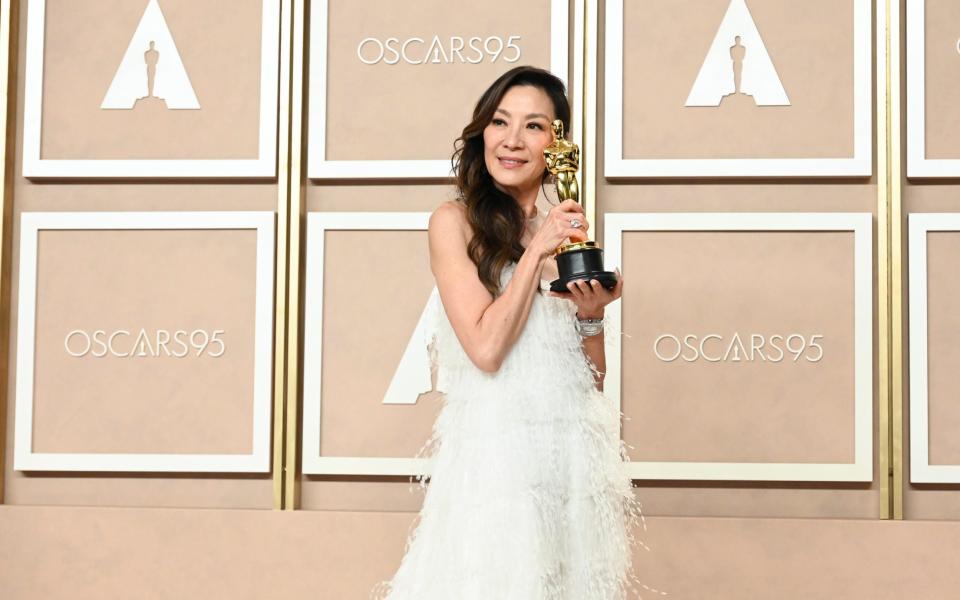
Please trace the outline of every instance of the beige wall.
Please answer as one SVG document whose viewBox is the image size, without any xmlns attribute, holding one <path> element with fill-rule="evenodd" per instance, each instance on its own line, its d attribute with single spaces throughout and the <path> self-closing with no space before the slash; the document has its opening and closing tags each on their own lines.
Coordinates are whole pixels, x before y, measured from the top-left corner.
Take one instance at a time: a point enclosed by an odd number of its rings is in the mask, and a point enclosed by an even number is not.
<svg viewBox="0 0 960 600">
<path fill-rule="evenodd" d="M 33 450 L 42 453 L 81 453 L 248 454 L 252 452 L 254 350 L 252 346 L 255 300 L 256 231 L 50 231 L 39 234 L 34 376 Z M 86 352 L 86 337 L 99 330 L 107 332 L 127 331 L 131 334 L 117 336 L 114 350 L 99 358 L 98 345 Z M 164 345 L 170 356 L 157 345 L 157 330 L 190 332 Z M 222 346 L 201 344 L 216 330 L 223 331 Z M 69 337 L 71 354 L 65 352 L 66 334 L 79 330 L 85 333 Z M 199 343 L 194 348 L 188 335 Z"/>
<path fill-rule="evenodd" d="M 822 156 L 850 155 L 851 150 L 843 140 L 852 139 L 846 101 L 840 99 L 843 78 L 832 67 L 849 59 L 850 49 L 829 51 L 835 40 L 813 46 L 799 42 L 806 27 L 807 39 L 820 40 L 820 34 L 839 26 L 837 22 L 849 23 L 848 9 L 837 10 L 835 5 L 818 11 L 815 23 L 792 13 L 799 5 L 789 2 L 749 3 L 749 7 L 794 107 L 723 106 L 719 109 L 686 108 L 693 116 L 684 118 L 681 108 L 700 64 L 688 57 L 686 87 L 675 81 L 678 69 L 673 61 L 654 61 L 648 39 L 625 39 L 626 49 L 632 52 L 624 61 L 625 84 L 642 91 L 646 77 L 672 85 L 676 108 L 672 110 L 682 136 L 664 135 L 650 138 L 659 158 L 693 157 L 699 137 L 693 133 L 705 125 L 700 120 L 712 118 L 714 129 L 704 129 L 703 139 L 714 151 L 709 156 L 743 157 L 745 147 L 756 141 L 763 157 L 790 157 L 796 148 L 814 149 L 792 136 L 801 134 L 793 125 L 804 123 L 803 96 L 794 96 L 790 88 L 791 73 L 810 78 L 815 64 L 832 65 L 823 75 L 833 82 L 820 100 L 842 107 L 818 115 L 817 123 L 830 123 L 833 133 L 819 138 Z M 615 180 L 600 178 L 597 186 L 598 212 L 874 212 L 877 200 L 877 178 L 760 180 L 677 179 Z M 638 494 L 649 514 L 679 516 L 752 516 L 877 518 L 881 501 L 877 477 L 871 484 L 814 483 L 682 482 L 639 482 Z M 672 3 L 633 4 L 625 16 L 636 20 L 636 27 L 642 27 L 644 15 L 656 16 L 665 24 L 689 35 L 695 30 L 704 41 L 698 51 L 701 61 L 728 3 L 720 0 L 703 4 L 692 19 L 672 24 L 661 13 L 672 8 Z M 798 441 L 803 422 L 814 423 L 818 436 L 834 431 L 837 405 L 817 404 L 824 398 L 804 394 L 803 406 L 811 410 L 802 416 L 782 417 L 790 423 L 787 444 L 800 454 L 829 452 L 815 440 Z M 789 318 L 775 317 L 779 302 L 766 296 L 767 302 L 731 315 L 721 326 L 731 330 L 746 327 L 760 317 L 754 310 L 769 311 L 778 323 L 798 317 L 795 309 Z M 745 394 L 728 407 L 711 409 L 723 423 L 736 414 L 745 414 L 764 402 Z M 731 283 L 744 282 L 757 269 L 766 274 L 770 272 L 763 262 L 748 262 L 741 254 L 731 266 Z M 641 110 L 631 122 L 624 107 L 624 158 L 629 158 L 631 130 L 640 141 L 648 119 Z M 823 298 L 807 301 L 786 289 L 783 303 L 796 302 L 822 326 L 839 315 L 806 310 Z M 662 271 L 670 267 L 672 259 L 665 244 L 656 250 L 646 247 L 633 261 L 663 261 Z M 793 261 L 808 259 L 798 255 L 786 257 L 785 274 L 775 275 L 770 285 L 799 267 L 801 274 L 819 269 L 811 263 L 804 267 Z M 632 319 L 638 326 L 652 319 L 638 305 L 630 314 L 630 298 L 624 297 L 625 325 Z M 641 394 L 649 384 L 639 375 L 624 379 L 624 395 Z M 758 121 L 769 117 L 770 112 L 790 111 L 785 130 Z M 821 276 L 838 275 L 840 263 L 820 263 Z M 642 103 L 656 102 L 652 84 L 645 94 L 637 91 L 634 96 Z M 598 106 L 604 106 L 605 69 L 601 65 Z M 665 44 L 678 45 L 671 34 L 662 32 L 650 34 Z M 735 285 L 722 289 L 733 302 L 738 298 Z M 706 286 L 697 290 L 706 305 L 710 292 Z M 597 114 L 599 131 L 605 131 L 605 114 Z M 646 275 L 640 270 L 633 278 L 641 288 Z M 604 146 L 600 143 L 598 163 L 602 170 Z M 778 148 L 781 132 L 790 143 Z M 785 32 L 788 22 L 796 24 L 794 32 Z M 776 420 L 757 427 L 776 427 Z M 712 15 L 713 26 L 706 25 L 707 14 Z M 647 414 L 646 418 L 655 423 L 657 414 Z M 658 288 L 651 286 L 647 293 L 655 296 Z M 699 406 L 711 396 L 701 394 Z M 604 56 L 603 34 L 599 56 Z M 717 272 L 709 275 L 716 286 Z M 788 451 L 776 443 L 776 452 Z M 709 438 L 697 443 L 710 446 Z M 800 94 L 810 93 L 800 84 Z M 875 407 L 873 423 L 879 423 Z M 650 152 L 635 157 L 650 158 Z M 761 385 L 754 378 L 749 385 Z M 837 30 L 834 36 L 847 36 Z"/>
<path fill-rule="evenodd" d="M 257 157 L 259 125 L 259 96 L 248 92 L 259 88 L 260 72 L 261 1 L 255 0 L 233 1 L 227 14 L 222 5 L 198 3 L 187 0 L 166 0 L 160 5 L 202 109 L 170 111 L 154 103 L 134 110 L 101 110 L 99 106 L 147 3 L 101 0 L 80 4 L 66 0 L 47 0 L 43 137 L 41 141 L 41 156 L 45 159 L 118 159 L 123 158 L 252 159 Z"/>
<path fill-rule="evenodd" d="M 851 400 L 854 396 L 853 299 L 853 233 L 849 232 L 668 232 L 625 232 L 622 267 L 626 278 L 623 303 L 622 375 L 623 411 L 631 418 L 623 423 L 623 437 L 634 449 L 632 459 L 648 461 L 701 462 L 854 463 L 854 417 Z M 660 336 L 670 335 L 682 340 L 690 334 L 702 339 L 711 334 L 719 336 L 704 344 L 704 355 L 675 347 L 670 339 L 656 343 Z M 797 356 L 785 350 L 787 336 L 803 336 L 790 339 Z M 807 342 L 819 335 L 822 352 Z M 668 362 L 676 351 L 683 357 Z"/>
<path fill-rule="evenodd" d="M 950 334 L 956 332 L 956 309 L 957 233 L 932 233 L 928 238 L 928 333 L 930 429 L 929 448 L 931 464 L 957 464 L 956 436 L 948 430 L 955 422 L 956 341 Z M 960 15 L 956 3 L 943 0 L 926 0 L 925 30 L 926 158 L 949 159 L 958 157 L 951 140 L 959 117 L 956 101 L 960 88 L 952 74 L 960 59 L 956 46 L 958 35 L 951 27 Z M 909 342 L 910 324 L 906 316 L 909 305 L 909 253 L 905 247 L 903 267 L 905 316 L 903 320 L 904 384 L 903 412 L 904 416 L 904 517 L 912 519 L 960 519 L 960 506 L 957 501 L 960 484 L 910 484 L 910 401 Z M 960 188 L 955 179 L 910 179 L 903 178 L 904 244 L 909 243 L 905 221 L 911 213 L 943 212 L 952 213 L 960 212 L 956 197 Z M 910 55 L 905 40 L 901 40 L 905 59 Z M 901 100 L 907 107 L 906 88 L 901 93 Z M 900 158 L 906 163 L 906 142 Z M 906 123 L 904 119 L 902 132 L 906 141 Z"/>
<path fill-rule="evenodd" d="M 684 107 L 684 102 L 728 6 L 728 1 L 681 0 L 670 2 L 624 2 L 624 20 L 628 34 L 624 36 L 624 102 L 632 115 L 623 123 L 624 158 L 808 158 L 852 156 L 853 107 L 852 2 L 832 0 L 751 2 L 747 4 L 792 105 L 758 108 L 749 97 L 735 95 L 724 99 L 720 107 Z"/>
<path fill-rule="evenodd" d="M 448 159 L 452 151 L 452 138 L 445 132 L 460 131 L 471 115 L 473 104 L 491 80 L 515 64 L 550 64 L 549 0 L 518 3 L 507 0 L 454 4 L 441 0 L 423 0 L 413 3 L 400 3 L 389 0 L 368 1 L 360 9 L 355 3 L 331 1 L 328 10 L 327 77 L 326 159 L 335 160 Z M 477 60 L 477 53 L 467 45 L 470 37 L 505 39 L 517 35 L 522 58 L 511 65 L 515 53 L 511 48 L 492 62 L 493 54 L 477 64 L 431 62 L 444 60 L 438 51 L 427 57 L 427 64 L 408 64 L 404 59 L 392 65 L 389 51 L 385 59 L 370 65 L 359 62 L 358 48 L 366 37 L 384 41 L 393 36 L 402 43 L 414 37 L 425 41 L 409 44 L 407 54 L 412 61 L 422 61 L 436 34 L 443 40 L 443 55 L 451 54 L 450 35 L 467 38 L 459 56 L 466 60 Z M 374 41 L 361 46 L 364 59 L 373 63 L 379 54 Z M 493 51 L 500 42 L 490 42 Z"/>
<path fill-rule="evenodd" d="M 842 156 L 850 153 L 849 52 L 851 12 L 779 0 L 750 7 L 795 106 L 757 112 L 749 103 L 688 111 L 664 100 L 684 93 L 705 48 L 679 44 L 688 37 L 709 40 L 727 1 L 714 0 L 674 21 L 667 3 L 628 4 L 627 23 L 643 23 L 651 35 L 626 36 L 624 148 L 626 158 L 687 157 L 699 155 L 740 157 L 758 150 L 763 157 Z M 185 60 L 196 66 L 198 94 L 211 100 L 201 115 L 135 115 L 118 123 L 104 123 L 100 111 L 85 112 L 111 74 L 109 55 L 137 19 L 139 10 L 106 0 L 83 7 L 82 21 L 117 16 L 99 39 L 73 39 L 67 2 L 49 0 L 47 89 L 43 150 L 45 158 L 139 156 L 148 148 L 162 156 L 207 157 L 250 157 L 257 118 L 249 95 L 227 92 L 252 87 L 260 32 L 258 2 L 243 3 L 225 19 L 185 2 L 165 1 L 164 10 Z M 422 35 L 423 14 L 440 11 L 436 27 L 452 30 L 463 19 L 477 23 L 477 34 L 510 32 L 479 15 L 452 15 L 429 3 L 410 13 L 381 11 L 372 31 L 355 28 L 346 4 L 333 2 L 330 22 L 344 24 L 331 50 L 329 158 L 386 158 L 410 149 L 406 158 L 445 158 L 479 89 L 507 65 L 462 72 L 446 67 L 422 74 L 411 67 L 351 71 L 352 40 L 364 34 Z M 377 264 L 356 279 L 360 288 L 373 290 L 381 277 L 391 277 L 393 303 L 382 319 L 400 324 L 376 350 L 377 371 L 359 381 L 363 366 L 344 355 L 327 355 L 324 389 L 324 454 L 410 455 L 420 446 L 436 411 L 436 396 L 425 397 L 409 415 L 377 403 L 431 283 L 421 239 L 399 233 L 383 244 L 332 234 L 328 270 L 342 282 L 354 264 Z M 763 410 L 764 373 L 736 384 L 758 387 L 731 409 L 718 410 L 704 423 L 713 438 L 680 446 L 655 419 L 627 424 L 625 433 L 633 442 L 650 441 L 637 456 L 681 459 L 689 452 L 714 452 L 713 457 L 846 460 L 850 451 L 842 399 L 848 396 L 850 365 L 841 363 L 826 378 L 769 374 L 771 385 L 788 386 L 796 398 L 779 422 L 758 423 L 749 446 L 716 444 L 736 436 L 735 422 Z M 829 180 L 605 179 L 602 145 L 606 117 L 601 109 L 596 116 L 600 138 L 596 238 L 603 240 L 603 214 L 613 212 L 876 212 L 876 178 Z M 270 476 L 188 476 L 74 474 L 28 475 L 12 470 L 16 352 L 8 352 L 4 501 L 8 504 L 43 504 L 271 507 Z M 19 215 L 25 211 L 276 210 L 277 182 L 31 181 L 14 176 L 11 251 L 11 341 L 18 339 Z M 647 481 L 639 483 L 639 494 L 654 515 L 875 518 L 880 501 L 878 484 Z M 447 182 L 315 181 L 304 184 L 307 211 L 428 211 L 454 195 Z M 305 508 L 320 510 L 417 510 L 421 496 L 404 477 L 302 477 L 299 502 Z M 957 11 L 949 2 L 928 0 L 928 42 L 928 113 L 928 155 L 948 158 L 953 87 L 946 80 L 956 55 L 936 53 L 952 36 L 947 26 Z M 349 292 L 330 284 L 324 346 L 362 347 L 359 335 L 372 332 L 338 327 L 378 310 L 372 290 L 353 303 Z M 403 103 L 422 106 L 458 76 L 465 82 L 443 98 L 464 111 L 414 111 L 416 119 L 390 116 L 400 130 L 369 123 L 379 113 L 375 102 L 398 97 L 369 94 L 353 105 L 357 90 L 381 86 L 408 89 Z M 920 518 L 957 518 L 953 486 L 907 486 L 907 515 Z M 906 182 L 904 200 L 906 212 L 954 211 L 954 184 Z M 840 287 L 849 270 L 842 243 L 835 248 L 816 246 L 824 254 L 789 266 L 802 272 L 801 282 L 824 276 Z M 532 62 L 546 62 L 548 34 L 529 23 L 543 18 L 545 3 L 524 5 L 525 56 Z M 624 302 L 626 325 L 641 328 L 650 322 L 629 303 L 647 292 L 658 274 L 637 269 Z M 24 88 L 22 76 L 17 83 L 13 174 L 21 173 Z M 662 238 L 641 243 L 638 238 L 627 249 L 623 264 L 669 251 Z M 627 407 L 643 405 L 644 388 L 657 380 L 628 374 L 623 381 Z M 799 309 L 825 315 L 828 307 L 798 300 L 795 289 L 780 308 L 793 316 Z M 214 53 L 198 42 L 197 21 L 217 24 L 202 35 L 226 41 Z M 934 455 L 945 461 L 958 452 L 942 431 Z M 683 264 L 676 256 L 655 263 L 664 281 Z M 739 257 L 743 273 L 761 267 L 776 271 L 774 256 L 753 263 Z M 770 330 L 783 322 L 774 309 L 769 315 L 752 315 Z M 785 444 L 771 444 L 785 424 L 799 428 Z M 403 288 L 397 276 L 412 265 L 416 288 Z M 661 425 L 671 422 L 671 405 L 652 406 Z M 937 407 L 941 428 L 957 419 L 947 405 Z M 624 344 L 624 361 L 643 364 L 637 347 Z M 823 326 L 843 329 L 846 316 L 832 311 Z M 42 435 L 38 442 L 54 449 L 70 440 Z M 25 35 L 19 36 L 18 71 L 25 71 Z M 600 60 L 598 107 L 603 107 L 604 65 Z M 348 402 L 358 390 L 366 403 L 362 412 Z M 335 118 L 354 109 L 368 115 L 362 119 Z M 950 249 L 944 249 L 943 272 L 951 270 Z M 945 294 L 939 314 L 948 314 L 951 303 Z M 405 249 L 400 253 L 383 253 L 390 243 Z M 20 14 L 20 32 L 26 34 L 26 9 Z M 733 318 L 725 326 L 736 328 L 750 324 Z M 230 409 L 228 403 L 213 406 L 214 415 Z M 708 264 L 699 264 L 704 279 L 712 273 Z M 950 387 L 944 371 L 937 385 Z M 798 281 L 785 276 L 775 287 Z M 659 52 L 676 60 L 656 61 Z M 139 127 L 143 137 L 125 135 Z M 601 18 L 600 57 L 604 50 Z"/>
<path fill-rule="evenodd" d="M 376 583 L 391 576 L 398 563 L 413 515 L 403 513 L 298 511 L 294 512 L 166 510 L 98 508 L 0 507 L 0 596 L 20 600 L 74 600 L 127 597 L 136 589 L 157 600 L 191 598 L 365 600 Z M 638 532 L 652 550 L 636 552 L 633 563 L 643 584 L 666 591 L 675 600 L 809 599 L 938 600 L 953 597 L 960 580 L 955 566 L 960 527 L 957 523 L 774 519 L 731 519 L 651 517 L 645 532 Z M 661 597 L 644 591 L 643 598 Z"/>
<path fill-rule="evenodd" d="M 221 474 L 27 473 L 13 470 L 17 341 L 20 222 L 21 213 L 31 211 L 276 211 L 278 190 L 275 182 L 256 183 L 226 180 L 205 182 L 169 181 L 33 181 L 22 178 L 24 79 L 21 75 L 12 91 L 16 95 L 15 142 L 11 149 L 13 165 L 10 308 L 9 319 L 11 346 L 7 354 L 6 419 L 4 462 L 4 503 L 12 505 L 144 506 L 174 506 L 271 509 L 273 505 L 271 475 Z M 65 137 L 52 143 L 53 158 L 73 157 L 81 150 L 94 159 L 104 155 L 98 149 L 115 137 L 155 150 L 154 158 L 177 157 L 167 148 L 154 146 L 151 135 L 197 152 L 199 157 L 237 152 L 244 158 L 252 157 L 249 144 L 221 132 L 253 131 L 255 143 L 258 126 L 257 115 L 240 107 L 257 96 L 259 77 L 231 77 L 226 58 L 247 63 L 249 55 L 259 56 L 260 2 L 243 2 L 230 13 L 210 12 L 191 2 L 163 2 L 163 9 L 184 61 L 195 65 L 194 56 L 212 56 L 204 36 L 225 34 L 236 51 L 231 57 L 219 56 L 221 63 L 202 66 L 216 72 L 211 79 L 197 73 L 196 79 L 211 81 L 213 86 L 203 91 L 213 101 L 205 106 L 218 118 L 180 123 L 184 115 L 167 111 L 148 122 L 126 119 L 132 115 L 114 114 L 121 119 L 109 127 L 82 114 L 71 116 L 78 128 L 52 129 Z M 222 396 L 215 385 L 188 395 L 155 392 L 165 399 L 177 398 L 168 415 L 173 421 L 158 420 L 139 432 L 135 429 L 119 434 L 103 430 L 103 423 L 75 403 L 79 397 L 62 388 L 62 409 L 78 412 L 77 418 L 66 424 L 64 413 L 45 423 L 69 434 L 37 439 L 44 447 L 55 448 L 69 442 L 73 448 L 100 451 L 128 442 L 154 449 L 177 447 L 183 453 L 184 443 L 207 452 L 212 444 L 234 453 L 250 439 L 241 410 L 248 398 L 236 395 L 239 384 L 251 376 L 248 359 L 240 355 L 233 371 L 222 373 Z M 73 3 L 53 1 L 47 3 L 54 29 L 82 22 L 96 22 L 112 14 L 118 21 L 105 27 L 105 36 L 83 42 L 85 47 L 94 46 L 100 70 L 87 71 L 67 68 L 61 55 L 50 75 L 62 74 L 65 79 L 52 85 L 51 107 L 56 115 L 59 106 L 72 110 L 90 103 L 94 91 L 98 90 L 97 108 L 121 55 L 103 59 L 100 45 L 123 52 L 143 8 L 111 0 L 88 3 L 78 21 Z M 217 295 L 222 291 L 205 285 L 216 280 L 209 272 L 215 253 L 199 261 L 138 242 L 126 252 L 122 239 L 103 247 L 104 237 L 96 235 L 99 250 L 92 245 L 83 249 L 89 253 L 103 252 L 107 261 L 140 256 L 131 275 L 155 275 L 157 284 L 171 269 L 183 272 L 175 284 L 195 289 L 207 297 L 198 305 L 177 308 L 161 302 L 138 314 L 135 305 L 90 307 L 117 318 L 119 312 L 130 311 L 132 321 L 151 320 L 155 323 L 188 313 L 204 322 L 214 315 L 204 310 L 231 305 Z M 111 419 L 143 422 L 144 411 L 156 418 L 156 407 L 143 404 L 149 397 L 138 394 L 133 402 L 123 402 L 126 387 L 133 390 L 144 381 L 134 373 L 114 373 L 95 382 L 100 403 Z M 21 2 L 17 69 L 20 74 L 25 73 L 27 2 Z M 66 34 L 51 37 L 49 28 L 47 40 L 54 57 L 78 42 Z M 208 436 L 196 428 L 206 418 L 224 418 L 229 427 Z M 226 249 L 226 262 L 252 256 L 250 245 Z M 50 389 L 72 383 L 62 375 L 53 378 L 48 371 L 39 384 Z M 72 316 L 68 290 L 56 310 L 61 318 Z M 57 85 L 76 80 L 77 92 L 73 95 L 56 93 Z M 252 290 L 250 260 L 241 261 L 239 280 L 247 280 Z M 240 328 L 251 328 L 250 315 L 236 315 Z M 79 286 L 93 281 L 80 272 L 72 273 Z M 137 157 L 139 151 L 122 145 L 124 156 Z M 211 27 L 198 32 L 189 23 L 209 23 Z M 95 126 L 99 135 L 89 136 L 79 129 Z M 240 310 L 247 301 L 240 300 L 225 312 Z M 200 245 L 216 241 L 216 233 L 199 241 Z M 177 420 L 191 420 L 194 424 L 179 428 Z M 188 296 L 182 288 L 175 297 L 182 301 Z M 86 436 L 77 429 L 80 424 L 89 425 Z M 212 390 L 213 402 L 205 402 L 202 397 Z M 227 100 L 231 88 L 240 101 Z M 109 64 L 111 72 L 103 78 L 102 67 Z M 52 283 L 65 284 L 68 280 L 58 276 Z M 199 412 L 191 412 L 190 404 L 202 406 Z M 220 95 L 226 105 L 217 103 L 212 97 Z M 109 403 L 124 403 L 110 412 Z M 228 267 L 221 261 L 220 274 Z M 137 137 L 138 128 L 147 134 Z M 203 143 L 191 141 L 191 134 Z M 137 288 L 135 279 L 127 283 Z M 199 281 L 207 282 L 198 290 Z"/>
<path fill-rule="evenodd" d="M 405 458 L 414 456 L 429 435 L 440 405 L 439 394 L 429 393 L 413 405 L 386 405 L 382 402 L 395 371 L 388 366 L 398 364 L 430 295 L 433 283 L 426 243 L 426 231 L 327 231 L 324 258 L 324 323 L 322 364 L 306 364 L 305 369 L 322 369 L 322 381 L 320 423 L 320 455 L 334 457 L 380 457 Z"/>
</svg>

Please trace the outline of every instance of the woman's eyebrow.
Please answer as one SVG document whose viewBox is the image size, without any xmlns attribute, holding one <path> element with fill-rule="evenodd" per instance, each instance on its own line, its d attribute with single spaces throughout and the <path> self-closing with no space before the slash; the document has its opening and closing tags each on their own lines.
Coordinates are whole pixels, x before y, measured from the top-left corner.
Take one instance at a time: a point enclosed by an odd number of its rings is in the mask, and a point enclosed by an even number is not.
<svg viewBox="0 0 960 600">
<path fill-rule="evenodd" d="M 531 113 L 526 116 L 526 119 L 541 118 L 548 120 L 550 119 L 547 115 L 540 113 Z M 499 112 L 504 114 L 505 116 L 510 117 L 512 116 L 510 112 L 506 110 L 501 108 L 497 108 L 495 112 Z"/>
</svg>

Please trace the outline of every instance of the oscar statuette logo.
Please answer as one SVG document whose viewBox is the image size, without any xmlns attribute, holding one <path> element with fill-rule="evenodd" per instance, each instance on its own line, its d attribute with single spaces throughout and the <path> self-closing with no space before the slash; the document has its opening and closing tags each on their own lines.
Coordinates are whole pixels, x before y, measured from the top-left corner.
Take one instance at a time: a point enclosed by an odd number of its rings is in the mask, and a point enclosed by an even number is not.
<svg viewBox="0 0 960 600">
<path fill-rule="evenodd" d="M 597 246 L 596 242 L 587 240 L 564 245 L 557 249 L 556 258 L 560 277 L 549 285 L 552 292 L 567 292 L 567 284 L 574 281 L 595 279 L 608 289 L 613 289 L 617 280 L 615 274 L 603 269 L 603 250 Z M 579 147 L 564 138 L 563 121 L 555 120 L 552 125 L 555 140 L 543 150 L 547 168 L 554 177 L 557 191 L 560 202 L 571 199 L 579 203 L 579 186 L 577 180 L 577 171 L 579 167 Z"/>
</svg>

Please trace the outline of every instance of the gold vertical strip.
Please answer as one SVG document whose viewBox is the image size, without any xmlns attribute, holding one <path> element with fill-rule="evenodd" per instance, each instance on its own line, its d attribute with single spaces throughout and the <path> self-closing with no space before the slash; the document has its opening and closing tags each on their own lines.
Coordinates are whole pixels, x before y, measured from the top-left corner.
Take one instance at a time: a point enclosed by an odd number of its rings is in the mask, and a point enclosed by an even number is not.
<svg viewBox="0 0 960 600">
<path fill-rule="evenodd" d="M 888 36 L 889 75 L 888 79 L 889 175 L 889 191 L 891 270 L 891 405 L 892 499 L 892 519 L 903 519 L 904 479 L 903 426 L 904 392 L 903 379 L 904 367 L 903 356 L 904 312 L 903 291 L 904 287 L 903 270 L 902 150 L 901 55 L 901 16 L 900 0 L 886 0 Z"/>
<path fill-rule="evenodd" d="M 0 316 L 0 399 L 0 504 L 4 502 L 6 426 L 9 350 L 9 325 L 11 282 L 11 258 L 12 220 L 15 149 L 17 81 L 17 59 L 19 11 L 19 0 L 11 0 L 0 4 L 0 104 L 0 136 L 0 201 L 2 205 L 2 218 L 0 222 Z"/>
<path fill-rule="evenodd" d="M 890 378 L 891 374 L 890 351 L 891 306 L 890 279 L 890 239 L 889 186 L 890 156 L 889 140 L 890 124 L 890 53 L 889 0 L 886 0 L 887 7 L 877 5 L 876 66 L 877 86 L 875 115 L 876 119 L 877 208 L 878 354 L 878 401 L 879 423 L 878 427 L 880 500 L 879 515 L 880 519 L 890 519 L 892 515 L 891 486 L 892 467 L 890 414 L 891 408 Z"/>
<path fill-rule="evenodd" d="M 583 12 L 583 65 L 574 65 L 582 74 L 582 93 L 581 104 L 583 132 L 583 147 L 581 152 L 582 168 L 584 184 L 583 197 L 585 212 L 588 222 L 593 225 L 594 231 L 598 231 L 597 226 L 597 143 L 597 120 L 596 116 L 597 104 L 597 80 L 598 20 L 599 13 L 597 0 L 582 0 L 585 4 Z"/>
<path fill-rule="evenodd" d="M 300 340 L 301 252 L 303 224 L 305 214 L 304 145 L 305 130 L 303 126 L 304 106 L 305 51 L 308 43 L 306 25 L 308 14 L 305 1 L 294 2 L 290 108 L 290 152 L 289 269 L 288 273 L 289 291 L 287 310 L 288 324 L 286 377 L 285 462 L 284 487 L 284 510 L 295 510 L 299 505 L 299 471 L 300 361 Z"/>
<path fill-rule="evenodd" d="M 568 65 L 566 76 L 573 82 L 567 89 L 571 104 L 571 139 L 582 151 L 584 150 L 584 118 L 583 59 L 585 35 L 584 30 L 584 15 L 586 0 L 576 0 L 572 2 L 573 12 L 573 22 L 571 32 L 567 37 L 573 41 L 573 50 L 572 61 Z M 585 196 L 585 183 L 581 176 L 580 189 L 582 202 Z M 583 164 L 583 153 L 581 151 L 581 167 Z M 585 213 L 588 209 L 584 205 Z"/>
<path fill-rule="evenodd" d="M 279 93 L 278 97 L 277 200 L 277 223 L 275 276 L 276 280 L 275 293 L 273 419 L 272 461 L 273 499 L 274 509 L 282 509 L 285 505 L 284 489 L 285 463 L 285 412 L 287 396 L 286 366 L 287 326 L 286 308 L 289 291 L 288 262 L 289 240 L 290 140 L 290 80 L 292 43 L 291 28 L 292 0 L 282 0 L 280 12 Z"/>
</svg>

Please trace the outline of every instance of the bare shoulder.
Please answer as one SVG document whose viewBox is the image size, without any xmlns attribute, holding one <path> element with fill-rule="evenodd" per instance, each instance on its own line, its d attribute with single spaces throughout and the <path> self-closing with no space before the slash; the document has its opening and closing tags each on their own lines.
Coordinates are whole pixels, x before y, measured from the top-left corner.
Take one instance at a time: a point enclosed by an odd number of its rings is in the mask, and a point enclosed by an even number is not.
<svg viewBox="0 0 960 600">
<path fill-rule="evenodd" d="M 472 236 L 467 210 L 463 202 L 449 201 L 439 206 L 430 217 L 428 237 L 431 269 L 436 280 L 444 305 L 456 306 L 448 315 L 457 315 L 468 306 L 474 305 L 468 298 L 487 298 L 487 304 L 493 299 L 478 278 L 477 269 L 469 254 L 469 242 Z M 479 313 L 470 317 L 472 323 L 479 320 Z M 458 318 L 453 316 L 454 322 Z"/>
<path fill-rule="evenodd" d="M 441 204 L 431 215 L 431 225 L 435 222 L 441 225 L 459 224 L 460 223 L 466 224 L 467 217 L 465 204 L 454 200 L 450 200 Z"/>
<path fill-rule="evenodd" d="M 461 202 L 453 201 L 447 201 L 440 205 L 431 215 L 429 225 L 429 230 L 432 236 L 436 235 L 451 236 L 460 233 L 463 238 L 469 231 L 469 225 L 467 221 L 466 208 Z"/>
</svg>

